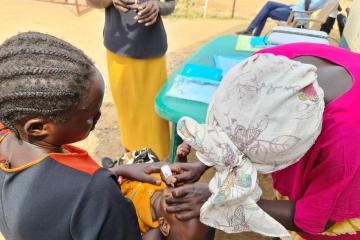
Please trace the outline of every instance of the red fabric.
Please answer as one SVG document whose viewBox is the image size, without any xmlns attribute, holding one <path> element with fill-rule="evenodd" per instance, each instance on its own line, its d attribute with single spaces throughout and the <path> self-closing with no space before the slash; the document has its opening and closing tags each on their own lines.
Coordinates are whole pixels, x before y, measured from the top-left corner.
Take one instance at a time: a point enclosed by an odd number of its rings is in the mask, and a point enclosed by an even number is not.
<svg viewBox="0 0 360 240">
<path fill-rule="evenodd" d="M 3 125 L 0 121 L 0 138 L 5 134 L 9 133 L 11 131 L 7 129 L 5 125 Z"/>
<path fill-rule="evenodd" d="M 64 148 L 70 153 L 64 154 L 55 153 L 51 153 L 48 155 L 56 161 L 62 164 L 77 170 L 80 171 L 85 172 L 89 174 L 93 174 L 94 172 L 100 168 L 100 167 L 88 154 L 85 150 L 69 145 L 65 145 Z M 6 134 L 10 132 L 10 130 L 6 129 L 4 129 L 0 131 L 0 143 Z M 5 163 L 6 159 L 0 156 L 0 163 Z M 5 128 L 5 127 L 0 121 L 0 129 Z"/>
<path fill-rule="evenodd" d="M 10 132 L 7 128 L 6 130 L 5 124 L 4 126 L 0 121 L 0 142 L 2 141 L 6 134 L 7 134 Z M 6 161 L 6 159 L 4 157 L 0 156 L 0 164 L 4 164 Z"/>
<path fill-rule="evenodd" d="M 70 152 L 66 154 L 54 153 L 50 153 L 49 156 L 58 162 L 62 164 L 77 170 L 91 174 L 92 174 L 101 167 L 88 155 L 87 151 L 81 149 L 70 145 L 65 145 L 63 148 Z"/>
<path fill-rule="evenodd" d="M 332 62 L 345 68 L 352 77 L 353 84 L 350 90 L 326 105 L 323 117 L 322 131 L 316 142 L 303 158 L 295 164 L 283 170 L 273 174 L 274 186 L 281 194 L 287 196 L 292 200 L 296 201 L 295 218 L 295 224 L 307 233 L 301 235 L 306 239 L 330 239 L 330 238 L 317 235 L 311 235 L 322 232 L 328 220 L 338 222 L 351 218 L 360 218 L 360 90 L 360 55 L 341 48 L 321 44 L 295 43 L 262 50 L 257 53 L 271 53 L 292 58 L 300 56 L 315 56 Z M 357 239 L 357 235 L 340 235 L 331 239 Z"/>
</svg>

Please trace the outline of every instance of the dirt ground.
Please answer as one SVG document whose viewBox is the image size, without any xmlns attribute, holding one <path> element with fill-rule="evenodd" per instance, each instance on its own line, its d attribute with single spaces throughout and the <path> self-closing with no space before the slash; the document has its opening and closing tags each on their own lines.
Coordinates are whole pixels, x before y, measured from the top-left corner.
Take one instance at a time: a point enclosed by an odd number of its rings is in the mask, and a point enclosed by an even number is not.
<svg viewBox="0 0 360 240">
<path fill-rule="evenodd" d="M 107 83 L 107 72 L 105 56 L 105 50 L 102 43 L 102 31 L 104 19 L 104 10 L 93 10 L 81 16 L 76 16 L 74 7 L 65 5 L 41 2 L 33 0 L 0 0 L 1 5 L 0 12 L 0 42 L 19 32 L 33 30 L 52 34 L 68 41 L 79 47 L 93 59 L 103 75 Z M 165 18 L 164 22 L 168 35 L 169 47 L 167 56 L 169 73 L 172 71 L 203 44 L 214 36 L 231 33 L 244 28 L 265 2 L 265 0 L 238 0 L 235 14 L 236 19 L 219 19 L 214 18 L 204 19 Z M 103 156 L 118 157 L 124 150 L 120 142 L 120 133 L 117 124 L 116 116 L 109 89 L 107 84 L 104 102 L 102 109 L 102 116 L 95 131 L 84 141 L 76 144 L 88 150 L 93 157 L 98 160 Z M 254 234 L 248 234 L 230 235 L 218 232 L 216 238 L 218 240 L 248 239 L 246 240 L 267 239 Z M 263 188 L 265 197 L 272 198 L 271 176 L 260 176 L 260 181 Z M 219 11 L 223 8 L 229 11 L 232 1 L 216 1 L 209 6 L 212 10 Z M 281 1 L 282 3 L 293 3 L 297 0 Z M 204 178 L 205 182 L 211 177 L 210 172 Z M 271 23 L 267 25 L 267 30 L 275 24 Z"/>
</svg>

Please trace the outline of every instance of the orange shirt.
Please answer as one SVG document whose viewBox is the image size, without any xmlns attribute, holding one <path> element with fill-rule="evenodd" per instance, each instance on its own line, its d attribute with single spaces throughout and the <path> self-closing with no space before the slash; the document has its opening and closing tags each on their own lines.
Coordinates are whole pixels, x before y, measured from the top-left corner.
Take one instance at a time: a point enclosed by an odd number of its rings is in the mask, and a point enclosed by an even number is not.
<svg viewBox="0 0 360 240">
<path fill-rule="evenodd" d="M 148 183 L 144 183 L 136 181 L 129 180 L 125 180 L 121 185 L 121 190 L 124 196 L 132 201 L 134 206 L 135 206 L 136 212 L 138 219 L 139 226 L 142 233 L 146 233 L 148 231 L 153 228 L 157 228 L 159 225 L 158 221 L 153 221 L 151 211 L 151 199 L 153 195 L 156 191 L 161 191 L 166 188 L 166 185 L 163 181 L 160 186 L 158 186 Z M 160 174 L 152 174 L 159 179 L 161 179 Z"/>
</svg>

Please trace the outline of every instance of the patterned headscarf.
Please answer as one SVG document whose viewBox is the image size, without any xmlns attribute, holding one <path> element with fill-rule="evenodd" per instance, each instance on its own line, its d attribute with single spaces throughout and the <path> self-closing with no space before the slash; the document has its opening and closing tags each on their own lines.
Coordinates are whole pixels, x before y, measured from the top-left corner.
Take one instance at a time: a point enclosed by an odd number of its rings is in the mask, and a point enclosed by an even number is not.
<svg viewBox="0 0 360 240">
<path fill-rule="evenodd" d="M 200 219 L 203 223 L 230 233 L 235 233 L 245 231 L 253 231 L 265 235 L 276 237 L 288 237 L 288 232 L 284 227 L 261 209 L 256 203 L 260 198 L 262 192 L 257 183 L 257 171 L 264 173 L 269 173 L 277 171 L 297 162 L 311 147 L 320 133 L 324 108 L 323 91 L 318 84 L 315 66 L 294 61 L 282 56 L 275 56 L 271 54 L 259 54 L 251 57 L 235 66 L 224 78 L 210 103 L 205 124 L 198 124 L 195 120 L 188 118 L 179 119 L 177 131 L 184 141 L 196 150 L 198 159 L 208 166 L 215 166 L 217 171 L 209 185 L 212 195 L 202 207 Z"/>
</svg>

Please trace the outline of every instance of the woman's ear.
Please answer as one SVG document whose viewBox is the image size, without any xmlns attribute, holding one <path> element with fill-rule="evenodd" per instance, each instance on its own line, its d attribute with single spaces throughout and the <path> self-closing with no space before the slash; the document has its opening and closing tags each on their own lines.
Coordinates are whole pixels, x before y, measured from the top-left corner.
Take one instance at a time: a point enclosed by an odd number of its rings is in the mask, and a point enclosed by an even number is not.
<svg viewBox="0 0 360 240">
<path fill-rule="evenodd" d="M 41 118 L 34 118 L 26 121 L 23 127 L 24 134 L 26 134 L 28 139 L 34 138 L 35 139 L 41 139 L 48 136 L 50 131 L 51 127 L 49 126 L 51 123 Z"/>
<path fill-rule="evenodd" d="M 169 236 L 171 227 L 169 223 L 162 217 L 158 218 L 159 223 L 159 227 L 161 232 L 165 237 Z"/>
</svg>

